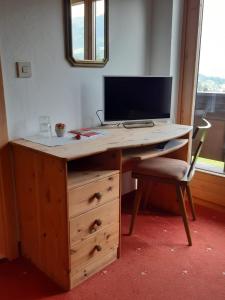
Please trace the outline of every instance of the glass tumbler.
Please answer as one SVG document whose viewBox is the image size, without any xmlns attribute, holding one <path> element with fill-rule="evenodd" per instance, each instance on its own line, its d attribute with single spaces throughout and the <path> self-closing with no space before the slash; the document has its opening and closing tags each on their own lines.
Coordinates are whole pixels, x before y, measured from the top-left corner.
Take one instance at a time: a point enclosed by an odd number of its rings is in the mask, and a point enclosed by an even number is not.
<svg viewBox="0 0 225 300">
<path fill-rule="evenodd" d="M 48 138 L 52 137 L 51 125 L 50 118 L 49 116 L 40 116 L 39 118 L 40 134 L 41 136 L 46 137 L 50 137 Z"/>
</svg>

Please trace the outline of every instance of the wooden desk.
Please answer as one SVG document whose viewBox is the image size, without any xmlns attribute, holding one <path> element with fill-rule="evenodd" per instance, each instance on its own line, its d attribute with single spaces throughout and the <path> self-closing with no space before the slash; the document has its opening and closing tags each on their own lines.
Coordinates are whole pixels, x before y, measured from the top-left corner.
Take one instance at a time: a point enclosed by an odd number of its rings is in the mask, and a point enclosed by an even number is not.
<svg viewBox="0 0 225 300">
<path fill-rule="evenodd" d="M 75 286 L 119 257 L 120 249 L 120 189 L 121 173 L 130 169 L 139 160 L 161 155 L 167 155 L 184 160 L 188 159 L 188 143 L 192 127 L 179 125 L 161 125 L 153 128 L 131 129 L 118 128 L 114 129 L 108 129 L 105 136 L 94 140 L 54 147 L 48 147 L 36 144 L 22 139 L 12 142 L 14 160 L 16 184 L 16 191 L 19 213 L 22 255 L 26 257 L 56 282 L 66 290 Z M 164 149 L 160 150 L 156 148 L 157 143 L 170 141 Z"/>
</svg>

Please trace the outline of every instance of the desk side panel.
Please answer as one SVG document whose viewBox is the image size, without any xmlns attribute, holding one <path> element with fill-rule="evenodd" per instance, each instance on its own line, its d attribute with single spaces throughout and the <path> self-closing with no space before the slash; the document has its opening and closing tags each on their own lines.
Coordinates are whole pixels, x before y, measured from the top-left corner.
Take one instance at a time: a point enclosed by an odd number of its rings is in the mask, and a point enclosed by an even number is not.
<svg viewBox="0 0 225 300">
<path fill-rule="evenodd" d="M 26 257 L 64 289 L 69 289 L 69 261 L 68 238 L 68 221 L 67 202 L 66 173 L 66 161 L 56 158 L 21 147 L 14 145 L 13 149 L 14 155 L 15 174 L 16 182 L 16 194 L 19 211 L 20 231 L 20 235 L 22 255 Z"/>
</svg>

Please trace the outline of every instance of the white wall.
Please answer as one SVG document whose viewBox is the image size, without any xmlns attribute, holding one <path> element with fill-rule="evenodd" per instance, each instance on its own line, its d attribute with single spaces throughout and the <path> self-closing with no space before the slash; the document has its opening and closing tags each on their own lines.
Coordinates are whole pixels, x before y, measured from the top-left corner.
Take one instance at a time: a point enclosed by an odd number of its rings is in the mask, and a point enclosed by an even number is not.
<svg viewBox="0 0 225 300">
<path fill-rule="evenodd" d="M 151 76 L 172 76 L 173 78 L 172 96 L 171 109 L 171 120 L 175 123 L 176 117 L 179 84 L 180 58 L 180 51 L 181 41 L 182 27 L 183 5 L 183 0 L 152 0 L 152 7 L 151 28 L 150 51 L 150 63 L 149 68 Z"/>
<path fill-rule="evenodd" d="M 109 21 L 109 63 L 102 69 L 80 70 L 79 74 L 81 78 L 81 94 L 82 116 L 84 126 L 96 125 L 97 120 L 95 114 L 95 110 L 103 108 L 103 81 L 102 79 L 103 75 L 144 75 L 149 73 L 146 67 L 146 61 L 149 55 L 149 46 L 146 40 L 149 34 L 151 25 L 150 18 L 149 3 L 152 1 L 146 0 L 111 0 L 109 8 L 110 14 Z"/>
<path fill-rule="evenodd" d="M 173 0 L 152 0 L 151 38 L 150 59 L 150 74 L 154 76 L 170 76 L 170 68 L 171 46 L 171 38 L 172 18 L 172 14 Z"/>
<path fill-rule="evenodd" d="M 152 1 L 146 0 L 110 0 L 110 60 L 104 69 L 72 68 L 65 59 L 64 48 L 63 17 L 62 0 L 56 0 L 42 1 L 38 0 L 0 0 L 0 49 L 2 64 L 9 133 L 10 139 L 35 133 L 39 130 L 37 118 L 41 115 L 50 115 L 53 124 L 57 122 L 65 122 L 69 128 L 76 128 L 82 125 L 90 126 L 96 124 L 97 120 L 95 114 L 96 109 L 102 108 L 102 75 L 117 74 L 127 74 L 140 75 L 146 73 L 146 58 L 148 54 L 148 46 L 145 41 L 150 29 L 149 10 L 145 8 Z M 17 79 L 15 72 L 15 61 L 31 61 L 33 76 L 29 79 Z"/>
<path fill-rule="evenodd" d="M 27 0 L 13 1 L 1 0 L 0 19 L 0 24 L 1 54 L 3 69 L 5 95 L 8 121 L 9 135 L 12 138 L 32 133 L 38 130 L 38 116 L 43 115 L 49 115 L 54 122 L 62 120 L 67 122 L 69 126 L 79 126 L 81 122 L 80 88 L 79 90 L 80 80 L 79 75 L 72 70 L 64 60 L 64 48 L 62 19 L 62 8 L 61 1 L 40 1 L 36 0 L 32 1 Z M 17 79 L 15 73 L 15 61 L 31 61 L 33 74 L 32 79 Z"/>
<path fill-rule="evenodd" d="M 0 53 L 2 62 L 9 135 L 11 139 L 35 133 L 39 130 L 37 118 L 41 115 L 50 115 L 53 124 L 57 122 L 65 122 L 68 128 L 77 128 L 81 126 L 89 126 L 96 125 L 98 121 L 95 115 L 95 111 L 102 108 L 103 103 L 102 92 L 102 75 L 170 75 L 177 76 L 178 68 L 177 50 L 179 46 L 179 16 L 181 9 L 180 0 L 109 0 L 109 9 L 110 13 L 109 24 L 109 61 L 105 68 L 72 68 L 65 59 L 64 42 L 63 15 L 62 0 L 50 0 L 46 1 L 36 0 L 0 0 Z M 15 72 L 15 61 L 31 61 L 33 76 L 29 79 L 17 79 Z M 133 182 L 125 179 L 124 192 L 127 192 L 133 188 Z M 177 91 L 175 86 L 173 97 L 177 98 Z M 173 13 L 175 18 L 172 24 Z M 175 111 L 175 103 L 172 110 Z"/>
</svg>

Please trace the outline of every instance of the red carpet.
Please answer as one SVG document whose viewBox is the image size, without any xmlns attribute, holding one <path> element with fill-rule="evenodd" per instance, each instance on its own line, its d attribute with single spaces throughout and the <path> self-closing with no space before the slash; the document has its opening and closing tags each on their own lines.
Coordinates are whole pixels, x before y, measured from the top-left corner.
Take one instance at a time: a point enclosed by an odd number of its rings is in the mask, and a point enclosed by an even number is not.
<svg viewBox="0 0 225 300">
<path fill-rule="evenodd" d="M 34 300 L 38 299 L 63 300 L 130 300 L 136 299 L 145 300 L 165 299 L 196 300 L 206 299 L 225 300 L 225 215 L 205 208 L 198 207 L 197 211 L 198 221 L 190 222 L 193 239 L 193 246 L 188 248 L 182 222 L 179 217 L 163 216 L 152 214 L 138 217 L 135 233 L 132 237 L 123 236 L 122 243 L 122 258 L 78 287 L 67 293 L 62 293 L 51 281 L 29 264 L 20 259 L 12 263 L 4 262 L 0 264 L 0 300 Z M 126 233 L 129 219 L 129 215 L 123 215 L 123 232 Z"/>
</svg>

